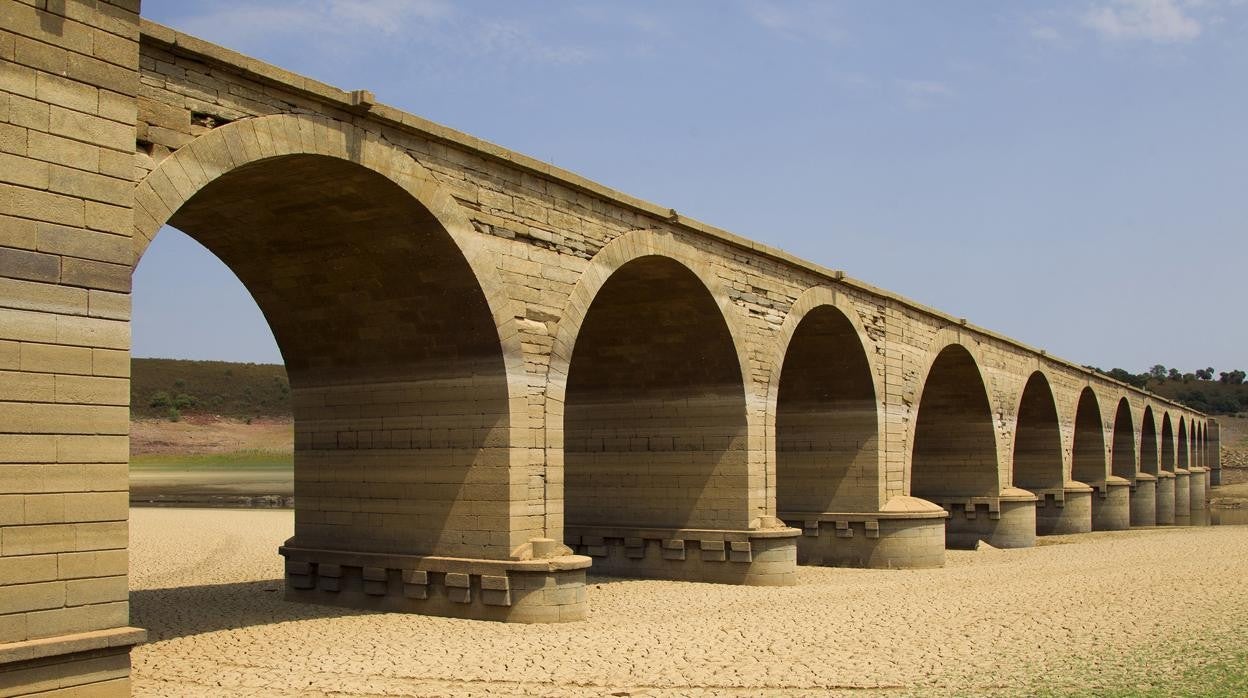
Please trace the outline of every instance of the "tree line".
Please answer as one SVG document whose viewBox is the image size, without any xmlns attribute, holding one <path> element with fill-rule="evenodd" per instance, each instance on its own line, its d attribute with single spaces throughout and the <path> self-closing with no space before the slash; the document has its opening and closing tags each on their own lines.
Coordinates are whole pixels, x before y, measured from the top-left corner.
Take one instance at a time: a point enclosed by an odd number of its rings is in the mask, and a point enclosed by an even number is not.
<svg viewBox="0 0 1248 698">
<path fill-rule="evenodd" d="M 1144 372 L 1136 374 L 1121 368 L 1103 369 L 1096 367 L 1088 367 L 1102 374 L 1141 389 L 1146 389 L 1165 397 L 1175 400 L 1193 409 L 1210 414 L 1234 414 L 1248 411 L 1248 374 L 1244 370 L 1216 371 L 1212 366 L 1187 372 L 1172 367 L 1156 364 Z"/>
</svg>

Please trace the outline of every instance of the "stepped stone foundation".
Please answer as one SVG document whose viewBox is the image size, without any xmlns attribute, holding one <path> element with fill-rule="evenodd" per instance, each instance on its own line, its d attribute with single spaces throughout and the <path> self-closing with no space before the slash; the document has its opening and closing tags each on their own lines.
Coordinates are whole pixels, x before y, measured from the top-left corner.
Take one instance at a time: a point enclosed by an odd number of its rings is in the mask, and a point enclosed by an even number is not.
<svg viewBox="0 0 1248 698">
<path fill-rule="evenodd" d="M 1111 476 L 1103 482 L 1089 483 L 1093 488 L 1092 503 L 1092 531 L 1110 530 L 1127 530 L 1130 526 L 1130 482 L 1122 478 Z"/>
<path fill-rule="evenodd" d="M 1022 548 L 1035 546 L 1036 526 L 1036 496 L 1029 492 L 1015 488 L 1006 490 L 996 497 L 979 497 L 959 499 L 946 499 L 938 503 L 948 512 L 946 535 L 946 547 L 957 549 L 974 549 L 981 540 L 995 548 Z"/>
<path fill-rule="evenodd" d="M 1157 478 L 1146 473 L 1137 473 L 1135 480 L 1131 485 L 1130 496 L 1130 526 L 1135 527 L 1151 527 L 1157 524 Z"/>
<path fill-rule="evenodd" d="M 1191 515 L 1191 472 L 1185 469 L 1175 469 L 1175 496 L 1174 501 L 1175 523 L 1179 525 L 1186 524 Z"/>
<path fill-rule="evenodd" d="M 1036 492 L 1037 499 L 1036 518 L 1038 535 L 1059 535 L 1085 533 L 1092 531 L 1092 503 L 1093 489 L 1082 483 L 1070 481 L 1063 488 Z"/>
<path fill-rule="evenodd" d="M 1157 487 L 1156 514 L 1156 525 L 1175 525 L 1176 477 L 1174 473 L 1164 471 L 1158 474 Z"/>
</svg>

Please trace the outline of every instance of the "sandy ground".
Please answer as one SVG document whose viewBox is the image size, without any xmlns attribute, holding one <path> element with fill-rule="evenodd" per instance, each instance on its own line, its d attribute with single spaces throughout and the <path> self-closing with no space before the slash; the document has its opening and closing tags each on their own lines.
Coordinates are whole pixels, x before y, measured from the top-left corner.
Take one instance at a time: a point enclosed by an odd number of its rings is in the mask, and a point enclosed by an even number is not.
<svg viewBox="0 0 1248 698">
<path fill-rule="evenodd" d="M 1147 686 L 1219 657 L 1218 642 L 1229 642 L 1234 652 L 1248 648 L 1248 593 L 1248 527 L 1221 527 L 1147 530 L 1047 539 L 1050 545 L 1024 550 L 950 551 L 947 568 L 922 572 L 800 568 L 800 586 L 779 589 L 591 578 L 591 617 L 582 623 L 526 626 L 393 614 L 364 613 L 284 602 L 277 546 L 293 531 L 289 511 L 133 509 L 131 535 L 132 623 L 151 630 L 151 642 L 134 651 L 135 695 L 169 696 L 476 695 L 627 696 L 772 695 L 1027 695 L 1042 687 L 1060 692 Z"/>
</svg>

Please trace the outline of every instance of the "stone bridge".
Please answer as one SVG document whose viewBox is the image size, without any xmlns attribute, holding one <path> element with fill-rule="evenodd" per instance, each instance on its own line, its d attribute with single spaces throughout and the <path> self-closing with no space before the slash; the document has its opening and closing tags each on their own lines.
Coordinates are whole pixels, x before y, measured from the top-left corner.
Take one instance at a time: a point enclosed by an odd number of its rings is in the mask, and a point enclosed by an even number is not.
<svg viewBox="0 0 1248 698">
<path fill-rule="evenodd" d="M 906 568 L 940 567 L 947 546 L 1029 547 L 1036 536 L 1200 521 L 1218 466 L 1218 427 L 1203 415 L 933 309 L 496 146 L 377 103 L 368 91 L 344 92 L 138 18 L 138 0 L 0 0 L 0 462 L 0 678 L 5 691 L 126 691 L 129 649 L 144 633 L 128 627 L 127 552 L 130 290 L 132 270 L 161 226 L 174 225 L 207 247 L 235 272 L 262 308 L 282 351 L 295 397 L 295 535 L 282 547 L 290 599 L 375 609 L 522 622 L 575 621 L 587 613 L 586 572 L 762 586 L 794 584 L 797 564 Z"/>
</svg>

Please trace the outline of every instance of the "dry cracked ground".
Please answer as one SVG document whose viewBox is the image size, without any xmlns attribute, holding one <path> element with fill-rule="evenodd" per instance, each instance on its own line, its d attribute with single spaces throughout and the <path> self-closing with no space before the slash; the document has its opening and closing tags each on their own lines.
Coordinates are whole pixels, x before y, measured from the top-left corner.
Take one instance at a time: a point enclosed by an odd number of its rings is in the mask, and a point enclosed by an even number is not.
<svg viewBox="0 0 1248 698">
<path fill-rule="evenodd" d="M 633 696 L 772 695 L 1010 695 L 1087 693 L 1170 685 L 1176 677 L 1247 649 L 1248 526 L 1142 530 L 1048 539 L 1043 546 L 1024 550 L 950 551 L 947 568 L 920 572 L 802 568 L 796 588 L 755 588 L 649 581 L 591 579 L 591 618 L 573 624 L 524 626 L 394 614 L 360 613 L 282 601 L 278 545 L 293 531 L 290 511 L 136 509 L 132 511 L 132 623 L 151 630 L 151 642 L 134 650 L 135 694 L 170 696 L 468 695 Z"/>
</svg>

